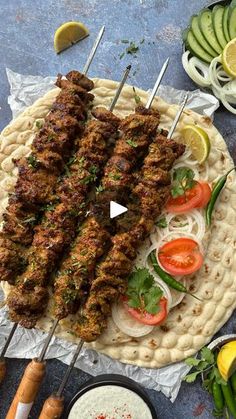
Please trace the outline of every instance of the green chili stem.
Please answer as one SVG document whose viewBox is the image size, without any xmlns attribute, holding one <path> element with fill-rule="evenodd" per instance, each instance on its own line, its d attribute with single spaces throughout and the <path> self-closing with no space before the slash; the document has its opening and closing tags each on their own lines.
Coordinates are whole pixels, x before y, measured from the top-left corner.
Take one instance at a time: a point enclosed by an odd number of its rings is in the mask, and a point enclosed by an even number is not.
<svg viewBox="0 0 236 419">
<path fill-rule="evenodd" d="M 150 255 L 150 258 L 154 269 L 159 276 L 167 285 L 176 290 L 180 292 L 182 292 L 192 296 L 194 298 L 200 301 L 202 301 L 200 298 L 189 292 L 183 284 L 179 282 L 174 278 L 162 269 L 159 265 L 157 261 L 154 250 Z"/>
<path fill-rule="evenodd" d="M 215 204 L 220 193 L 223 188 L 224 187 L 227 180 L 228 175 L 234 170 L 236 169 L 236 166 L 231 169 L 224 175 L 218 180 L 213 188 L 211 195 L 211 197 L 206 209 L 206 223 L 208 227 L 211 225 L 212 213 L 215 206 Z"/>
</svg>

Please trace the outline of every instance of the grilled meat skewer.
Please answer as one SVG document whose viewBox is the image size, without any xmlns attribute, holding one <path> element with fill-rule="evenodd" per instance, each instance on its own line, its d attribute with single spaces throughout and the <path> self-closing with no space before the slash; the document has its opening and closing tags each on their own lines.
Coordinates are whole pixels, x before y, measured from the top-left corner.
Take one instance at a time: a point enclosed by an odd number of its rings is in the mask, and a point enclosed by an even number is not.
<svg viewBox="0 0 236 419">
<path fill-rule="evenodd" d="M 113 154 L 106 164 L 100 187 L 100 191 L 92 208 L 92 214 L 85 222 L 68 256 L 62 264 L 54 284 L 55 290 L 54 294 L 55 300 L 55 314 L 56 318 L 61 319 L 65 317 L 70 313 L 77 312 L 78 304 L 84 297 L 84 285 L 93 279 L 96 264 L 101 256 L 106 252 L 111 244 L 110 237 L 113 229 L 114 221 L 110 221 L 109 217 L 106 213 L 109 208 L 108 204 L 110 200 L 119 200 L 123 197 L 122 203 L 126 205 L 135 182 L 134 173 L 148 149 L 148 147 L 156 133 L 160 117 L 158 111 L 154 110 L 148 110 L 140 106 L 136 109 L 136 113 L 127 117 L 121 122 L 120 127 L 122 134 L 117 141 Z"/>
<path fill-rule="evenodd" d="M 65 75 L 67 79 L 62 80 L 60 75 L 56 83 L 62 89 L 47 116 L 43 127 L 33 140 L 31 155 L 16 162 L 19 172 L 14 194 L 10 197 L 8 206 L 5 212 L 3 230 L 0 234 L 0 279 L 14 283 L 15 276 L 21 271 L 24 265 L 24 255 L 33 238 L 33 227 L 36 223 L 43 206 L 53 200 L 58 176 L 62 173 L 74 147 L 79 145 L 79 137 L 82 133 L 87 116 L 87 111 L 93 95 L 87 91 L 93 88 L 93 82 L 77 71 L 73 71 Z"/>
<path fill-rule="evenodd" d="M 157 135 L 153 143 L 150 145 L 148 154 L 144 161 L 139 180 L 132 193 L 131 202 L 135 201 L 139 209 L 139 215 L 137 218 L 137 210 L 134 211 L 132 203 L 127 213 L 124 214 L 122 224 L 123 232 L 116 234 L 112 239 L 112 246 L 104 260 L 96 267 L 96 277 L 92 280 L 90 288 L 87 290 L 88 296 L 87 300 L 84 304 L 79 313 L 79 321 L 74 328 L 75 334 L 85 341 L 95 341 L 106 327 L 107 323 L 107 317 L 110 315 L 112 303 L 122 294 L 124 294 L 127 283 L 127 276 L 132 272 L 133 262 L 137 255 L 137 249 L 150 233 L 153 227 L 154 221 L 161 212 L 170 194 L 170 176 L 169 172 L 176 158 L 183 154 L 185 148 L 184 146 L 166 138 L 167 131 Z"/>
<path fill-rule="evenodd" d="M 47 284 L 51 273 L 55 269 L 60 257 L 71 242 L 75 236 L 78 220 L 82 220 L 86 210 L 86 206 L 85 199 L 93 184 L 95 183 L 109 155 L 109 149 L 107 145 L 108 140 L 117 135 L 117 130 L 120 120 L 110 112 L 104 109 L 103 113 L 107 115 L 107 119 L 111 122 L 105 122 L 98 120 L 91 120 L 87 125 L 85 129 L 84 134 L 80 140 L 80 146 L 69 168 L 69 172 L 58 185 L 56 190 L 57 202 L 53 208 L 49 208 L 46 212 L 42 221 L 35 229 L 35 233 L 32 245 L 29 252 L 29 264 L 23 274 L 18 278 L 15 286 L 8 297 L 8 302 L 10 318 L 14 321 L 18 322 L 23 326 L 29 328 L 34 326 L 37 320 L 43 312 L 47 304 L 48 296 Z"/>
</svg>

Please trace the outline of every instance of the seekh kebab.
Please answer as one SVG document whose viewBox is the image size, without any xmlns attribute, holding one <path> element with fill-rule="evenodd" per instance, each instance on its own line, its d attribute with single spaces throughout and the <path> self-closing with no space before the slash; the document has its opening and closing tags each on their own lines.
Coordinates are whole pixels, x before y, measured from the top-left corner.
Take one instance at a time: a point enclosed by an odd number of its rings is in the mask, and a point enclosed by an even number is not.
<svg viewBox="0 0 236 419">
<path fill-rule="evenodd" d="M 127 278 L 132 270 L 134 261 L 137 255 L 137 251 L 139 247 L 151 232 L 156 219 L 161 212 L 170 195 L 170 184 L 171 182 L 170 171 L 176 159 L 182 155 L 185 149 L 184 145 L 179 144 L 172 140 L 167 139 L 167 131 L 159 133 L 149 147 L 149 152 L 145 159 L 138 182 L 133 191 L 127 213 L 123 214 L 123 219 L 121 225 L 124 232 L 120 232 L 112 237 L 112 246 L 104 260 L 96 266 L 96 275 L 91 284 L 86 291 L 88 297 L 79 310 L 79 320 L 73 329 L 76 335 L 85 341 L 93 341 L 98 338 L 107 325 L 107 319 L 111 312 L 111 305 L 115 301 L 125 292 L 127 284 Z"/>
<path fill-rule="evenodd" d="M 48 286 L 50 275 L 55 268 L 61 256 L 73 239 L 76 233 L 76 227 L 79 220 L 80 223 L 86 213 L 86 200 L 88 194 L 101 172 L 105 163 L 109 157 L 110 147 L 108 147 L 108 140 L 117 136 L 117 131 L 120 120 L 109 111 L 105 109 L 101 109 L 99 113 L 91 112 L 98 118 L 95 120 L 91 120 L 85 128 L 84 134 L 80 140 L 80 146 L 71 163 L 68 169 L 68 174 L 58 183 L 55 194 L 57 199 L 55 205 L 46 211 L 41 223 L 35 229 L 35 233 L 32 245 L 29 251 L 28 266 L 21 276 L 17 278 L 16 284 L 10 293 L 7 300 L 9 308 L 9 312 L 11 320 L 19 323 L 23 326 L 29 328 L 34 327 L 37 320 L 43 313 L 48 301 Z"/>
<path fill-rule="evenodd" d="M 93 87 L 93 82 L 77 71 L 71 71 L 66 76 L 66 80 L 59 75 L 56 84 L 61 90 L 54 103 L 49 113 L 45 118 L 45 123 L 33 140 L 32 153 L 27 157 L 23 157 L 16 162 L 19 172 L 14 194 L 10 197 L 8 205 L 3 217 L 4 221 L 3 229 L 0 235 L 0 279 L 13 283 L 17 274 L 23 271 L 27 247 L 31 244 L 34 233 L 34 227 L 42 211 L 42 207 L 55 199 L 55 188 L 58 178 L 63 172 L 70 157 L 79 144 L 79 139 L 84 129 L 89 106 L 94 96 L 89 92 Z"/>
<path fill-rule="evenodd" d="M 105 254 L 111 244 L 111 233 L 115 233 L 114 228 L 114 220 L 110 220 L 109 215 L 106 213 L 109 208 L 109 202 L 112 200 L 121 202 L 125 205 L 129 203 L 131 193 L 135 183 L 135 173 L 137 169 L 141 164 L 156 133 L 159 124 L 160 116 L 158 110 L 148 110 L 141 106 L 137 108 L 135 113 L 125 118 L 120 124 L 121 136 L 117 141 L 113 154 L 107 163 L 104 171 L 104 175 L 100 184 L 95 202 L 92 205 L 92 215 L 87 219 L 82 227 L 68 256 L 63 262 L 57 275 L 54 283 L 55 309 L 55 314 L 56 318 L 61 319 L 65 317 L 70 313 L 76 312 L 79 304 L 87 295 L 84 289 L 88 289 L 88 284 L 93 280 L 96 264 L 101 256 Z M 104 246 L 104 237 L 110 238 L 106 240 L 108 245 Z"/>
</svg>

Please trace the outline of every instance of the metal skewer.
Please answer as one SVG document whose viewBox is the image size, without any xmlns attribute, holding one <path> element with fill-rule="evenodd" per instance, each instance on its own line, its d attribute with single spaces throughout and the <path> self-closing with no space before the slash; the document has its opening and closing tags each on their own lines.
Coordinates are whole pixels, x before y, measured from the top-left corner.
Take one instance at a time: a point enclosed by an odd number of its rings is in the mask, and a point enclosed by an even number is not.
<svg viewBox="0 0 236 419">
<path fill-rule="evenodd" d="M 171 139 L 177 125 L 184 109 L 188 100 L 188 92 L 184 97 L 184 98 L 176 115 L 169 132 L 167 138 L 167 139 Z"/>
<path fill-rule="evenodd" d="M 4 357 L 7 350 L 18 325 L 17 323 L 14 323 L 9 335 L 3 348 L 0 354 L 0 384 L 1 384 L 5 376 L 6 372 L 6 365 Z"/>
<path fill-rule="evenodd" d="M 27 419 L 38 392 L 46 371 L 46 363 L 44 359 L 46 353 L 59 321 L 58 319 L 55 319 L 46 339 L 41 352 L 38 358 L 31 361 L 26 368 L 13 401 L 7 414 L 6 419 L 13 419 L 17 416 L 17 419 Z M 119 96 L 117 92 L 121 92 L 132 66 L 127 66 L 114 98 L 109 109 L 114 108 Z M 83 345 L 83 341 L 81 341 L 73 358 L 71 367 L 69 368 L 60 388 L 58 391 L 59 395 L 63 390 L 69 377 L 71 371 L 76 360 Z"/>
<path fill-rule="evenodd" d="M 88 57 L 84 67 L 83 70 L 83 74 L 86 75 L 88 71 L 93 59 L 98 47 L 103 36 L 105 30 L 105 26 L 102 26 L 102 27 L 99 32 L 94 44 Z"/>
<path fill-rule="evenodd" d="M 169 62 L 170 58 L 168 57 L 166 61 L 164 63 L 162 67 L 158 77 L 150 95 L 146 104 L 145 108 L 148 109 L 151 107 L 153 101 L 157 91 L 158 87 L 159 87 L 163 77 L 167 69 Z"/>
</svg>

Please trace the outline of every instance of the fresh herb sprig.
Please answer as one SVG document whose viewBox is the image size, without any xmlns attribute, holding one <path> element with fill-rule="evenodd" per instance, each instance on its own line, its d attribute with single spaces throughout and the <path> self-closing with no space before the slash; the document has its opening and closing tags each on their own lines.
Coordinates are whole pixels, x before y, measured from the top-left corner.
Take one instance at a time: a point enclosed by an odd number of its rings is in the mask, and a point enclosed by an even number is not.
<svg viewBox="0 0 236 419">
<path fill-rule="evenodd" d="M 171 192 L 173 198 L 176 198 L 185 194 L 187 190 L 193 188 L 196 182 L 194 179 L 194 173 L 192 169 L 185 167 L 180 167 L 176 169 L 175 169 L 173 173 L 172 185 Z"/>
<path fill-rule="evenodd" d="M 212 351 L 207 347 L 203 347 L 200 352 L 200 358 L 194 358 L 190 357 L 185 360 L 186 364 L 194 368 L 196 370 L 187 375 L 183 380 L 189 383 L 193 383 L 200 374 L 203 374 L 203 388 L 209 392 L 213 397 L 214 404 L 213 417 L 220 417 L 229 418 L 229 412 L 232 408 L 235 413 L 236 405 L 233 400 L 233 396 L 231 390 L 230 384 L 223 379 L 217 367 L 216 360 L 217 354 Z"/>
<path fill-rule="evenodd" d="M 166 228 L 167 226 L 167 220 L 165 216 L 164 216 L 160 218 L 156 221 L 155 225 L 160 228 Z"/>
<path fill-rule="evenodd" d="M 159 312 L 159 305 L 158 305 L 163 294 L 162 290 L 156 285 L 153 277 L 146 268 L 139 268 L 134 271 L 130 276 L 128 282 L 128 289 L 126 294 L 128 297 L 128 304 L 130 307 L 139 309 L 147 312 L 154 315 Z"/>
<path fill-rule="evenodd" d="M 27 159 L 29 166 L 33 168 L 37 168 L 38 164 L 37 158 L 33 155 L 32 154 L 28 156 Z"/>
</svg>

